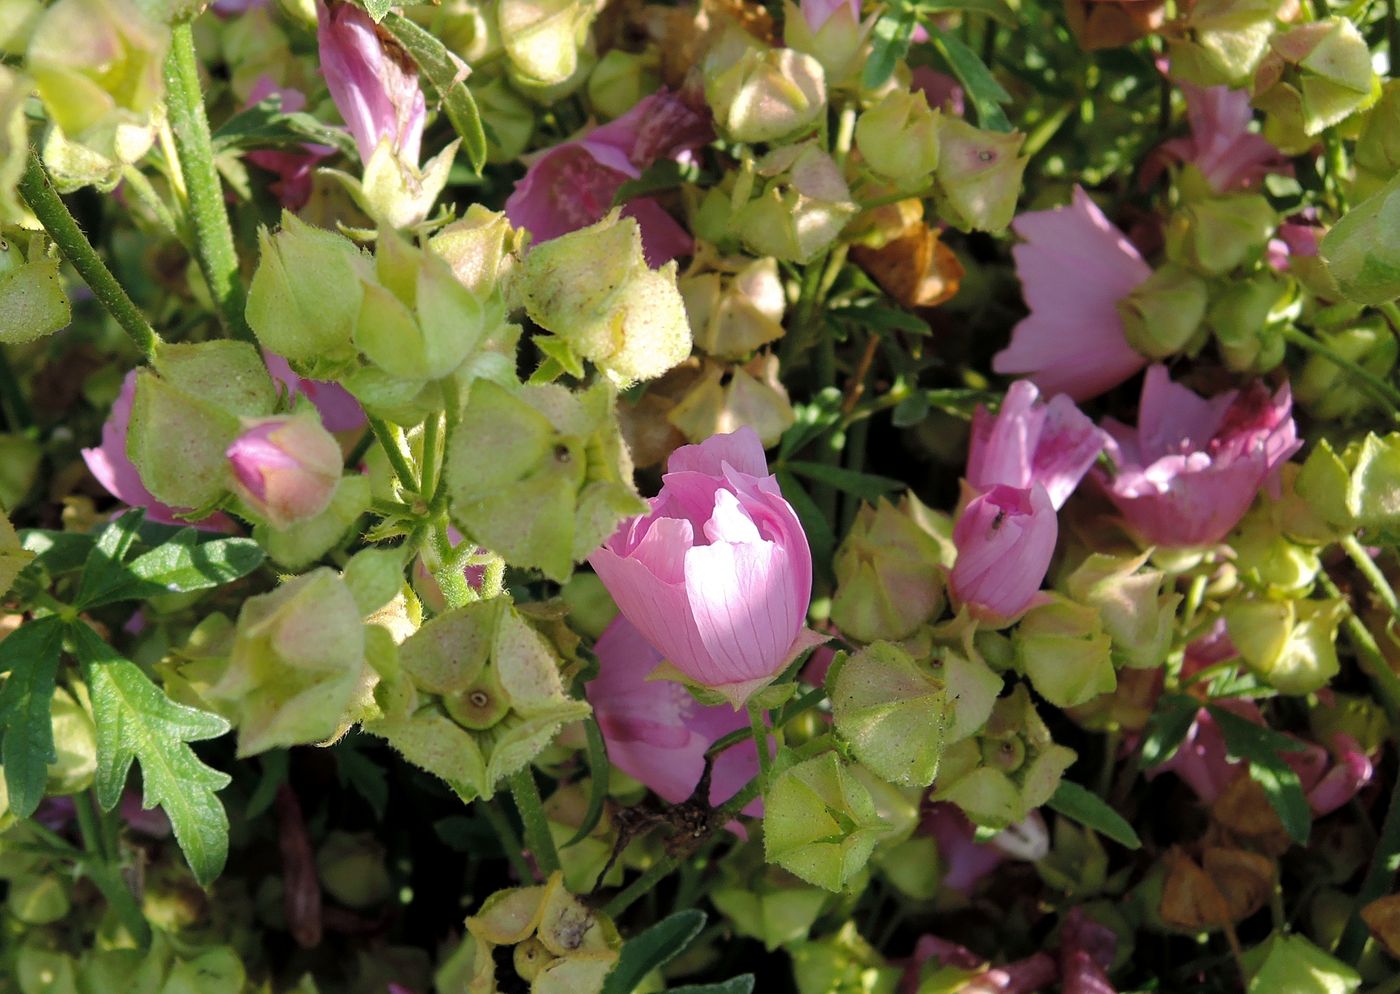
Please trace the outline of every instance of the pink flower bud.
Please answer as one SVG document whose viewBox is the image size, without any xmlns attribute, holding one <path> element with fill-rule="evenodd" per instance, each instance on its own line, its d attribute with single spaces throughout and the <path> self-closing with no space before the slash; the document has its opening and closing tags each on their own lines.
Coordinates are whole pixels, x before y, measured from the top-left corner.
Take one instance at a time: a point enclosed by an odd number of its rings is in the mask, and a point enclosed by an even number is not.
<svg viewBox="0 0 1400 994">
<path fill-rule="evenodd" d="M 246 421 L 247 428 L 227 449 L 234 490 L 255 512 L 277 528 L 284 528 L 315 516 L 328 506 L 341 476 L 342 458 L 339 446 L 313 416 L 293 415 Z"/>
<path fill-rule="evenodd" d="M 967 607 L 974 617 L 993 622 L 1010 621 L 1031 607 L 1049 566 L 1059 532 L 1054 507 L 1044 485 L 1035 482 L 1029 489 L 998 484 L 969 502 L 956 523 L 953 535 L 958 554 L 948 582 L 953 599 Z"/>
<path fill-rule="evenodd" d="M 768 471 L 762 445 L 753 429 L 745 427 L 732 434 L 714 436 L 699 445 L 682 446 L 671 455 L 661 494 L 651 500 L 651 513 L 628 521 L 588 559 L 624 614 L 665 658 L 690 680 L 723 693 L 736 707 L 779 674 L 798 654 L 819 640 L 803 626 L 811 594 L 812 564 L 806 537 L 795 513 Z"/>
<path fill-rule="evenodd" d="M 332 97 L 353 136 L 363 162 L 368 163 L 376 147 L 387 138 L 397 159 L 417 167 L 427 107 L 415 67 L 399 49 L 386 47 L 369 15 L 347 3 L 336 3 L 330 7 L 319 3 L 317 36 L 322 70 Z"/>
<path fill-rule="evenodd" d="M 1292 168 L 1283 153 L 1267 139 L 1248 130 L 1253 116 L 1249 93 L 1224 86 L 1204 88 L 1183 84 L 1191 135 L 1166 141 L 1149 158 L 1142 172 L 1143 186 L 1150 185 L 1161 172 L 1166 161 L 1175 160 L 1195 166 L 1216 194 L 1255 188 L 1270 173 L 1292 175 Z"/>
<path fill-rule="evenodd" d="M 1061 508 L 1104 446 L 1105 437 L 1065 394 L 1056 396 L 1048 404 L 1039 401 L 1038 389 L 1027 379 L 1012 384 L 995 419 L 980 405 L 973 417 L 966 478 L 979 491 L 1000 484 L 1024 489 L 1034 483 L 1043 484 L 1055 509 Z"/>
</svg>

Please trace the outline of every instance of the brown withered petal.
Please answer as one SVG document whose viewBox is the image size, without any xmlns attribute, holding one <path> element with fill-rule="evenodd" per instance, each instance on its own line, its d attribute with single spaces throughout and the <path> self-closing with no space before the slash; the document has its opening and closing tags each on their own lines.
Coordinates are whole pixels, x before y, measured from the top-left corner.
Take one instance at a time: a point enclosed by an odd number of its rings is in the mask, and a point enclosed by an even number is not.
<svg viewBox="0 0 1400 994">
<path fill-rule="evenodd" d="M 1156 0 L 1127 0 L 1123 2 L 1108 2 L 1104 0 L 1065 0 L 1067 22 L 1081 48 L 1087 51 L 1121 47 L 1157 31 L 1164 22 L 1164 5 Z"/>
<path fill-rule="evenodd" d="M 1360 914 L 1371 932 L 1391 956 L 1400 959 L 1400 893 L 1382 897 L 1364 906 Z"/>
<path fill-rule="evenodd" d="M 1174 847 L 1166 854 L 1167 873 L 1159 913 L 1168 924 L 1187 929 L 1211 929 L 1238 922 L 1250 916 L 1267 902 L 1273 879 L 1273 862 L 1266 857 L 1240 849 L 1210 846 L 1203 853 L 1201 863 L 1197 863 L 1179 847 Z"/>
<path fill-rule="evenodd" d="M 621 431 L 636 468 L 646 468 L 660 464 L 677 448 L 686 442 L 685 436 L 666 417 L 702 375 L 701 359 L 692 357 L 648 385 L 645 393 L 634 403 L 619 398 L 617 410 Z"/>
<path fill-rule="evenodd" d="M 322 899 L 315 860 L 298 799 L 292 788 L 285 784 L 277 789 L 275 801 L 279 832 L 279 846 L 283 870 L 284 906 L 289 931 L 302 948 L 313 948 L 320 944 L 322 933 Z"/>
<path fill-rule="evenodd" d="M 656 40 L 661 57 L 661 73 L 664 84 L 674 89 L 682 89 L 690 72 L 708 49 L 712 40 L 730 24 L 735 24 L 766 45 L 780 45 L 780 38 L 771 14 L 760 4 L 743 0 L 703 0 L 698 13 L 691 8 L 648 5 L 640 19 L 646 25 L 647 33 Z"/>
<path fill-rule="evenodd" d="M 894 239 L 879 249 L 857 246 L 852 248 L 852 256 L 885 291 L 906 307 L 932 307 L 947 301 L 957 293 L 965 270 L 953 252 L 942 243 L 936 231 L 921 221 L 910 227 L 903 236 Z"/>
<path fill-rule="evenodd" d="M 1284 826 L 1271 805 L 1262 787 L 1249 776 L 1240 776 L 1223 790 L 1211 807 L 1211 816 L 1217 824 L 1242 841 L 1247 841 L 1253 849 L 1260 850 L 1272 856 L 1279 856 L 1289 848 L 1290 841 Z"/>
</svg>

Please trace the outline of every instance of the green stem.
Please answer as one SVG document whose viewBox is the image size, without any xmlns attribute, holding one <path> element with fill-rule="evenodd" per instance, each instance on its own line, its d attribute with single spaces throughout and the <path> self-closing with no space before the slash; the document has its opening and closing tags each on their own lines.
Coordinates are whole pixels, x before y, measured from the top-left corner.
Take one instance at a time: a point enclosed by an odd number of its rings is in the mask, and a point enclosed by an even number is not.
<svg viewBox="0 0 1400 994">
<path fill-rule="evenodd" d="M 0 411 L 4 417 L 6 423 L 13 431 L 17 432 L 34 425 L 32 411 L 9 362 L 4 348 L 0 346 Z"/>
<path fill-rule="evenodd" d="M 1400 391 L 1319 340 L 1294 327 L 1285 325 L 1282 330 L 1283 337 L 1288 341 L 1306 350 L 1321 356 L 1347 372 L 1370 388 L 1371 392 L 1386 403 L 1394 410 L 1400 411 Z"/>
<path fill-rule="evenodd" d="M 522 821 L 526 844 L 533 854 L 542 874 L 547 877 L 560 868 L 559 858 L 550 831 L 532 768 L 527 764 L 523 769 L 512 775 L 509 779 L 511 794 Z"/>
<path fill-rule="evenodd" d="M 1391 584 L 1360 542 L 1354 535 L 1348 535 L 1341 540 L 1342 547 L 1359 571 L 1367 580 L 1376 594 L 1394 618 L 1400 620 L 1400 602 Z"/>
<path fill-rule="evenodd" d="M 409 493 L 416 493 L 418 477 L 411 466 L 400 442 L 400 432 L 381 419 L 369 414 L 367 418 L 369 426 L 385 452 L 391 467 L 394 471 L 402 490 Z"/>
<path fill-rule="evenodd" d="M 36 153 L 32 149 L 24 174 L 18 185 L 18 191 L 67 261 L 74 267 L 98 299 L 132 340 L 147 361 L 153 357 L 161 341 L 143 314 L 122 288 L 86 237 L 50 182 Z"/>
<path fill-rule="evenodd" d="M 756 746 L 759 765 L 759 782 L 764 785 L 768 783 L 771 767 L 771 759 L 768 748 L 768 730 L 764 720 L 764 709 L 750 704 L 748 710 L 750 733 Z"/>
<path fill-rule="evenodd" d="M 421 476 L 418 492 L 428 501 L 436 492 L 441 464 L 438 451 L 442 430 L 442 417 L 438 412 L 431 413 L 424 423 L 422 441 Z"/>
<path fill-rule="evenodd" d="M 73 800 L 73 806 L 84 848 L 90 858 L 102 862 L 110 861 L 111 855 L 106 851 L 104 837 L 99 829 L 93 805 L 87 794 L 78 794 Z"/>
<path fill-rule="evenodd" d="M 348 469 L 357 470 L 360 463 L 375 440 L 375 435 L 372 430 L 366 429 L 346 456 L 345 465 Z"/>
<path fill-rule="evenodd" d="M 448 609 L 456 609 L 477 599 L 464 575 L 462 561 L 464 557 L 456 555 L 448 532 L 446 519 L 442 518 L 433 526 L 432 535 L 435 557 L 439 565 L 432 571 Z"/>
<path fill-rule="evenodd" d="M 491 801 L 480 801 L 479 808 L 498 837 L 507 858 L 516 874 L 522 882 L 530 882 L 533 878 L 532 871 L 523 856 L 523 846 L 518 835 L 503 812 Z"/>
<path fill-rule="evenodd" d="M 501 595 L 504 591 L 505 561 L 501 556 L 494 556 L 486 564 L 481 585 L 481 598 L 490 599 Z"/>
<path fill-rule="evenodd" d="M 224 198 L 223 188 L 214 160 L 210 132 L 203 101 L 191 23 L 187 21 L 173 26 L 170 52 L 166 62 L 167 108 L 181 169 L 188 191 L 190 217 L 193 225 L 195 256 L 228 333 L 249 342 L 256 341 L 246 323 L 244 290 L 239 275 L 239 264 Z"/>
<path fill-rule="evenodd" d="M 1393 301 L 1374 305 L 1386 318 L 1394 334 L 1400 335 L 1400 308 Z M 1400 59 L 1400 45 L 1395 50 Z M 1392 9 L 1395 4 L 1391 3 Z"/>
<path fill-rule="evenodd" d="M 1400 856 L 1400 779 L 1393 786 L 1387 810 L 1372 859 L 1356 897 L 1355 909 L 1337 944 L 1336 957 L 1354 965 L 1359 962 L 1370 931 L 1360 916 L 1360 910 L 1389 891 L 1395 878 L 1397 860 Z"/>
<path fill-rule="evenodd" d="M 97 802 L 93 793 L 74 796 L 74 809 L 85 853 L 80 862 L 83 873 L 96 885 L 125 927 L 140 946 L 148 945 L 151 937 L 150 928 L 139 905 L 116 864 L 116 853 L 107 851 L 105 838 L 95 812 Z"/>
<path fill-rule="evenodd" d="M 1330 577 L 1324 573 L 1319 575 L 1318 584 L 1330 597 L 1340 600 L 1346 605 L 1347 615 L 1342 624 L 1352 644 L 1362 668 L 1371 679 L 1392 722 L 1400 723 L 1400 678 L 1391 668 L 1374 637 L 1362 622 Z"/>
<path fill-rule="evenodd" d="M 180 241 L 185 242 L 174 216 L 168 206 L 156 191 L 148 178 L 135 165 L 127 165 L 123 170 L 123 181 L 141 203 L 149 209 L 157 222 L 166 233 Z"/>
</svg>

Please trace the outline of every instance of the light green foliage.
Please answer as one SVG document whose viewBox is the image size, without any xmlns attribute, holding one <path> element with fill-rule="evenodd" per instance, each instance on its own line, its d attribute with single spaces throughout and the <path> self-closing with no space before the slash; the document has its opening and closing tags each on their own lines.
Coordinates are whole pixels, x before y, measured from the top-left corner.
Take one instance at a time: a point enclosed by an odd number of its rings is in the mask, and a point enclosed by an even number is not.
<svg viewBox="0 0 1400 994">
<path fill-rule="evenodd" d="M 885 829 L 868 790 L 834 752 L 828 752 L 775 773 L 765 798 L 764 839 L 766 858 L 804 880 L 831 891 L 840 891 L 864 867 Z"/>
</svg>

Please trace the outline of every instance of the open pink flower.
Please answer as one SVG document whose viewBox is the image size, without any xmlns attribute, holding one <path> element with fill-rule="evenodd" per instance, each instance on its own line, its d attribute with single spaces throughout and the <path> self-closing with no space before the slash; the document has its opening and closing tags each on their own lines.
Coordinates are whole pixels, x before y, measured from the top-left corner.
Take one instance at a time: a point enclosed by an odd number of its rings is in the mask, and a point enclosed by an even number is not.
<svg viewBox="0 0 1400 994">
<path fill-rule="evenodd" d="M 582 136 L 540 152 L 506 201 L 506 213 L 512 224 L 529 230 L 538 243 L 596 223 L 605 216 L 621 186 L 662 158 L 679 159 L 714 137 L 710 122 L 675 95 L 665 90 L 647 97 L 621 117 Z M 626 202 L 622 214 L 635 218 L 640 225 L 647 262 L 654 267 L 692 250 L 692 237 L 651 197 L 638 197 Z"/>
<path fill-rule="evenodd" d="M 127 373 L 111 412 L 102 429 L 100 446 L 82 449 L 82 455 L 91 473 L 110 494 L 128 506 L 145 509 L 148 520 L 160 523 L 181 526 L 188 524 L 205 531 L 232 532 L 237 528 L 229 517 L 220 512 L 196 522 L 188 522 L 176 516 L 186 509 L 174 508 L 157 500 L 144 485 L 135 466 L 126 455 L 126 438 L 135 395 L 136 370 Z"/>
<path fill-rule="evenodd" d="M 1011 343 L 993 357 L 993 369 L 1000 374 L 1028 376 L 1046 395 L 1065 393 L 1078 402 L 1091 398 L 1127 380 L 1149 361 L 1128 345 L 1116 305 L 1152 273 L 1140 254 L 1110 222 L 1082 189 L 1075 187 L 1071 205 L 1050 210 L 1021 214 L 1012 223 L 1013 230 L 1025 240 L 1011 250 L 1030 314 L 1013 328 Z"/>
<path fill-rule="evenodd" d="M 1223 86 L 1204 88 L 1183 84 L 1191 135 L 1166 141 L 1149 160 L 1142 173 L 1142 183 L 1149 186 L 1162 171 L 1164 159 L 1194 165 L 1217 194 L 1252 188 L 1270 173 L 1292 174 L 1291 165 L 1277 147 L 1260 135 L 1248 130 L 1253 116 L 1248 92 Z"/>
<path fill-rule="evenodd" d="M 1286 384 L 1271 396 L 1261 382 L 1207 400 L 1171 380 L 1166 367 L 1157 364 L 1147 371 L 1135 429 L 1109 418 L 1102 424 L 1110 437 L 1106 448 L 1113 470 L 1095 468 L 1094 475 L 1130 526 L 1149 542 L 1169 548 L 1217 543 L 1237 524 L 1271 474 L 1300 447 L 1291 415 L 1291 394 Z"/>
<path fill-rule="evenodd" d="M 584 688 L 606 743 L 610 763 L 674 804 L 691 797 L 705 769 L 705 752 L 722 736 L 748 726 L 747 716 L 730 708 L 701 706 L 684 687 L 673 681 L 646 679 L 663 657 L 625 616 L 616 617 L 594 646 L 600 666 L 598 675 Z M 758 750 L 749 736 L 715 757 L 708 798 L 712 805 L 724 804 L 758 773 Z M 760 814 L 761 800 L 756 800 L 745 813 Z"/>
<path fill-rule="evenodd" d="M 299 150 L 277 149 L 266 149 L 249 152 L 246 157 L 248 161 L 278 177 L 269 187 L 285 208 L 295 211 L 305 205 L 311 194 L 313 169 L 320 160 L 330 155 L 334 150 L 328 146 L 306 142 Z M 248 106 L 254 105 L 271 96 L 279 96 L 283 113 L 297 113 L 306 107 L 306 96 L 298 90 L 278 87 L 270 77 L 261 76 L 255 84 L 249 96 Z"/>
<path fill-rule="evenodd" d="M 979 405 L 973 417 L 966 476 L 967 481 L 980 492 L 998 484 L 1025 489 L 1037 482 L 1044 486 L 1055 510 L 1061 508 L 1104 447 L 1104 435 L 1068 396 L 1061 394 L 1046 403 L 1040 401 L 1037 389 L 1029 380 L 1019 380 L 1011 385 L 995 418 Z"/>
<path fill-rule="evenodd" d="M 419 159 L 422 134 L 426 116 L 426 104 L 415 67 L 396 50 L 386 47 L 369 15 L 349 3 L 335 3 L 330 7 L 318 2 L 317 36 L 321 65 L 331 96 L 354 138 L 362 161 L 368 163 L 380 141 L 387 138 L 397 159 L 417 166 Z"/>
<path fill-rule="evenodd" d="M 651 513 L 627 521 L 588 559 L 622 611 L 650 643 L 688 679 L 721 692 L 738 708 L 752 692 L 770 682 L 801 652 L 822 640 L 803 626 L 811 595 L 812 565 L 807 540 L 796 515 L 768 470 L 762 445 L 753 429 L 744 427 L 731 434 L 713 436 L 701 444 L 684 446 L 671 453 L 661 493 L 650 501 Z"/>
<path fill-rule="evenodd" d="M 953 537 L 958 554 L 949 576 L 949 590 L 955 602 L 967 607 L 972 617 L 998 624 L 1014 619 L 1032 606 L 1048 569 L 1058 537 L 1057 514 L 1045 487 L 1036 481 L 1029 489 L 997 484 L 971 500 L 955 523 Z"/>
</svg>

